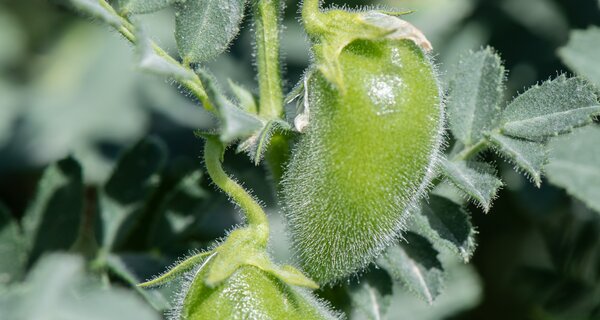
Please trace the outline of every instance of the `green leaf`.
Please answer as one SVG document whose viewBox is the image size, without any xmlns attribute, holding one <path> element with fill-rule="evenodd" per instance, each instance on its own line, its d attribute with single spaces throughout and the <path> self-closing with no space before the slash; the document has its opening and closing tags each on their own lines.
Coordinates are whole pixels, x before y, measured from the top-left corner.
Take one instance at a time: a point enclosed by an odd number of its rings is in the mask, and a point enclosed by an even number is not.
<svg viewBox="0 0 600 320">
<path fill-rule="evenodd" d="M 558 53 L 564 63 L 578 75 L 585 78 L 600 87 L 600 64 L 598 61 L 598 52 L 600 52 L 600 27 L 592 26 L 585 30 L 572 30 L 569 41 L 566 46 L 559 49 Z"/>
<path fill-rule="evenodd" d="M 214 58 L 226 50 L 230 43 L 239 31 L 239 26 L 242 20 L 244 11 L 245 0 L 188 0 L 175 3 L 176 27 L 176 37 L 178 48 L 184 64 L 204 62 Z"/>
<path fill-rule="evenodd" d="M 443 281 L 443 269 L 441 263 L 437 258 L 438 252 L 426 238 L 411 232 L 404 234 L 405 242 L 403 241 L 397 245 L 388 248 L 384 255 L 377 260 L 377 264 L 387 271 L 394 280 L 403 282 L 408 288 L 426 301 L 431 304 L 441 292 Z"/>
<path fill-rule="evenodd" d="M 490 169 L 486 168 L 480 163 L 473 163 L 469 164 L 464 161 L 458 162 L 454 162 L 444 159 L 442 162 L 442 167 L 444 171 L 444 175 L 461 190 L 471 198 L 475 200 L 487 213 L 491 207 L 492 202 L 498 191 L 503 185 L 502 181 L 495 176 Z"/>
<path fill-rule="evenodd" d="M 108 288 L 101 286 L 98 280 L 86 274 L 84 260 L 76 256 L 64 254 L 54 254 L 45 257 L 35 266 L 24 284 L 12 287 L 9 296 L 15 296 L 14 303 L 7 304 L 8 310 L 2 310 L 2 315 L 9 315 L 7 319 L 25 319 L 48 320 L 79 319 L 102 320 L 106 319 L 117 320 L 160 320 L 159 315 L 132 293 L 122 290 Z"/>
<path fill-rule="evenodd" d="M 505 77 L 505 70 L 500 58 L 490 47 L 486 49 L 464 55 L 457 66 L 456 71 L 449 84 L 450 90 L 447 102 L 448 114 L 450 129 L 455 137 L 467 146 L 474 144 L 483 137 L 483 133 L 495 127 L 500 111 L 500 103 L 503 98 L 503 84 Z"/>
<path fill-rule="evenodd" d="M 224 94 L 215 77 L 207 71 L 203 69 L 195 70 L 204 84 L 208 95 L 216 105 L 219 113 L 220 123 L 220 137 L 221 141 L 227 144 L 240 139 L 246 139 L 254 134 L 263 127 L 263 122 L 254 115 L 247 112 L 233 104 Z"/>
<path fill-rule="evenodd" d="M 122 25 L 121 17 L 114 11 L 100 4 L 100 1 L 94 0 L 70 0 L 74 7 L 84 13 L 101 20 L 116 28 L 120 28 Z"/>
<path fill-rule="evenodd" d="M 146 34 L 141 25 L 136 26 L 137 34 L 136 33 L 137 41 L 136 45 L 139 59 L 139 66 L 142 70 L 173 78 L 182 81 L 194 79 L 195 75 L 190 69 L 187 69 L 177 62 L 169 57 L 159 55 L 155 50 L 151 39 Z"/>
<path fill-rule="evenodd" d="M 243 110 L 252 114 L 258 114 L 258 107 L 254 95 L 244 87 L 236 83 L 229 79 L 229 84 L 231 89 L 233 93 L 237 98 L 240 106 Z"/>
<path fill-rule="evenodd" d="M 274 133 L 275 133 L 279 130 L 291 130 L 291 127 L 288 123 L 281 120 L 276 119 L 274 120 L 270 120 L 264 124 L 264 126 L 253 135 L 242 143 L 239 146 L 238 150 L 241 151 L 247 152 L 255 165 L 257 165 L 260 163 Z"/>
<path fill-rule="evenodd" d="M 414 214 L 413 219 L 414 230 L 422 234 L 435 242 L 443 245 L 459 255 L 465 263 L 469 261 L 476 247 L 474 236 L 475 237 L 476 232 L 472 225 L 469 213 L 460 205 L 455 203 L 448 199 L 435 195 L 430 195 L 427 203 L 423 203 L 420 211 Z"/>
<path fill-rule="evenodd" d="M 0 261 L 0 287 L 12 282 L 22 274 L 24 270 L 26 258 L 24 240 L 17 222 L 11 215 L 7 209 L 0 203 L 0 257 L 4 257 Z"/>
<path fill-rule="evenodd" d="M 541 184 L 542 169 L 547 161 L 547 149 L 545 145 L 539 142 L 516 139 L 497 133 L 493 133 L 487 136 L 497 151 L 503 156 L 514 164 L 515 164 L 519 171 L 524 171 L 529 178 L 539 187 Z"/>
<path fill-rule="evenodd" d="M 350 295 L 352 306 L 352 312 L 351 319 L 362 319 L 377 320 L 386 319 L 387 310 L 389 306 L 392 293 L 392 281 L 387 273 L 381 270 L 372 269 L 367 272 L 365 276 L 360 279 L 360 283 L 350 287 Z"/>
<path fill-rule="evenodd" d="M 550 159 L 546 168 L 546 172 L 550 183 L 566 189 L 569 194 L 579 199 L 585 203 L 591 208 L 600 212 L 600 149 L 599 145 L 600 137 L 600 128 L 597 126 L 590 126 L 576 131 L 569 135 L 553 139 L 550 143 Z"/>
<path fill-rule="evenodd" d="M 101 233 L 103 236 L 102 243 L 105 248 L 111 249 L 120 244 L 132 229 L 136 221 L 141 217 L 146 203 L 157 187 L 158 181 L 158 175 L 164 164 L 166 156 L 166 149 L 163 143 L 154 138 L 145 138 L 123 154 L 112 174 L 100 194 L 100 217 L 103 229 Z"/>
<path fill-rule="evenodd" d="M 555 79 L 533 87 L 512 101 L 503 112 L 501 123 L 501 132 L 506 135 L 536 141 L 540 141 L 548 137 L 569 132 L 574 128 L 589 124 L 593 121 L 593 117 L 600 114 L 600 106 L 593 86 L 578 78 L 568 78 L 562 75 Z"/>
<path fill-rule="evenodd" d="M 135 14 L 141 14 L 154 12 L 163 9 L 177 1 L 175 0 L 118 0 L 119 11 L 122 15 Z"/>
<path fill-rule="evenodd" d="M 128 283 L 142 296 L 150 303 L 155 310 L 162 311 L 166 310 L 171 307 L 169 301 L 161 294 L 155 290 L 145 290 L 138 286 L 140 280 L 129 268 L 121 256 L 110 254 L 107 258 L 107 265 L 110 270 Z"/>
<path fill-rule="evenodd" d="M 81 168 L 77 161 L 72 158 L 68 158 L 58 162 L 46 169 L 38 185 L 35 197 L 28 208 L 23 219 L 23 227 L 28 250 L 28 264 L 30 265 L 46 251 L 68 250 L 77 238 L 80 227 L 81 216 L 83 211 L 83 185 Z"/>
</svg>

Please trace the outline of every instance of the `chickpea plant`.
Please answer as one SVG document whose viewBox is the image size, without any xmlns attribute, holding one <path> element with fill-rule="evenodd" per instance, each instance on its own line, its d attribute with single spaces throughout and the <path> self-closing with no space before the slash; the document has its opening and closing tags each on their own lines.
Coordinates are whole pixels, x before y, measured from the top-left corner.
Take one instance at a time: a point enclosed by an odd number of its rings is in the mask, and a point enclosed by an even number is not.
<svg viewBox="0 0 600 320">
<path fill-rule="evenodd" d="M 586 150 L 600 135 L 594 121 L 600 110 L 595 80 L 561 75 L 533 87 L 505 103 L 504 85 L 507 75 L 499 55 L 490 47 L 464 54 L 443 89 L 428 39 L 419 29 L 402 19 L 406 12 L 374 8 L 355 10 L 328 8 L 318 0 L 304 0 L 301 4 L 301 21 L 311 43 L 312 61 L 301 80 L 287 96 L 283 92 L 280 51 L 282 0 L 70 0 L 74 8 L 114 28 L 136 47 L 139 68 L 174 80 L 220 123 L 217 129 L 196 132 L 204 141 L 204 166 L 210 180 L 239 208 L 245 222 L 208 250 L 192 254 L 154 278 L 135 287 L 157 309 L 168 309 L 169 319 L 338 319 L 346 317 L 311 291 L 360 277 L 364 280 L 351 289 L 353 312 L 362 318 L 379 319 L 386 316 L 385 296 L 391 293 L 370 282 L 370 274 L 383 273 L 391 282 L 397 282 L 431 304 L 442 291 L 445 269 L 439 258 L 440 247 L 449 250 L 466 263 L 476 250 L 475 230 L 466 207 L 469 201 L 488 213 L 503 183 L 492 165 L 478 156 L 491 149 L 539 186 L 546 171 L 552 183 L 564 188 L 596 210 L 600 210 L 595 182 L 583 183 L 581 168 L 600 162 L 598 148 Z M 100 215 L 104 225 L 100 250 L 93 250 L 95 268 L 108 268 L 132 284 L 138 283 L 111 253 L 134 227 L 122 222 L 137 214 L 134 204 L 144 203 L 151 192 L 144 188 L 163 161 L 160 142 L 147 140 L 134 147 L 123 159 L 100 195 L 100 205 L 108 210 Z M 260 201 L 222 169 L 226 149 L 235 146 L 256 165 L 264 164 L 272 175 L 298 265 L 279 265 L 268 253 L 269 221 Z M 258 96 L 230 81 L 231 97 L 204 65 L 227 49 L 238 33 L 246 11 L 254 20 Z M 174 8 L 178 57 L 171 56 L 153 42 L 135 16 L 170 7 Z M 81 182 L 76 162 L 69 159 L 53 167 L 43 178 L 59 175 Z M 163 301 L 150 289 L 173 281 L 182 283 L 174 301 Z M 571 145 L 553 137 L 573 132 L 580 143 Z M 40 219 L 29 218 L 24 231 L 36 233 L 40 228 Z M 139 185 L 127 184 L 119 176 L 138 171 Z M 287 119 L 284 113 L 286 103 L 296 103 L 297 113 Z M 154 158 L 143 159 L 133 151 L 142 149 Z M 22 243 L 36 256 L 36 242 Z M 133 192 L 128 205 L 116 200 Z M 568 60 L 576 46 L 561 52 Z M 48 182 L 38 197 L 54 189 Z M 200 170 L 185 179 L 200 179 Z M 75 243 L 86 244 L 81 235 Z"/>
</svg>

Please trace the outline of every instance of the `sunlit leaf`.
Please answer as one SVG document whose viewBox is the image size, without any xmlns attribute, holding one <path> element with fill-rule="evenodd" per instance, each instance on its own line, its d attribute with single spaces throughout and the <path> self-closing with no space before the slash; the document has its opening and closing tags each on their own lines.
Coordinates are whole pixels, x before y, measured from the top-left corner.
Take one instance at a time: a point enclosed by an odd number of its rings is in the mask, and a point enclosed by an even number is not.
<svg viewBox="0 0 600 320">
<path fill-rule="evenodd" d="M 214 58 L 226 50 L 230 43 L 239 31 L 239 26 L 242 20 L 244 11 L 245 0 L 187 0 L 175 3 L 176 27 L 176 38 L 180 54 L 185 63 L 196 62 L 203 62 Z"/>
</svg>

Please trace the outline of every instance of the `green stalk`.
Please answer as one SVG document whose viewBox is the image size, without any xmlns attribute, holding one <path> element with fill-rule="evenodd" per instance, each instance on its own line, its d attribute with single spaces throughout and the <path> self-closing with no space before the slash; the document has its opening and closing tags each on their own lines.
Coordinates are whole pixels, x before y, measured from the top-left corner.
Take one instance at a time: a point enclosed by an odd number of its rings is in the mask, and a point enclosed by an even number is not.
<svg viewBox="0 0 600 320">
<path fill-rule="evenodd" d="M 252 227 L 257 227 L 258 230 L 261 230 L 261 236 L 268 240 L 268 220 L 264 211 L 254 198 L 241 186 L 224 172 L 221 160 L 224 150 L 224 146 L 217 137 L 208 137 L 205 142 L 204 156 L 206 168 L 209 175 L 213 182 L 223 191 L 241 208 L 245 215 L 248 223 Z"/>
<path fill-rule="evenodd" d="M 302 6 L 302 17 L 306 30 L 309 35 L 314 34 L 320 33 L 324 28 L 324 27 L 320 18 L 320 0 L 304 0 Z"/>
<path fill-rule="evenodd" d="M 256 2 L 254 9 L 256 36 L 256 51 L 259 86 L 260 99 L 259 108 L 259 115 L 265 119 L 275 119 L 280 118 L 283 114 L 283 96 L 281 84 L 280 49 L 280 14 L 282 9 L 280 0 L 260 0 Z"/>
</svg>

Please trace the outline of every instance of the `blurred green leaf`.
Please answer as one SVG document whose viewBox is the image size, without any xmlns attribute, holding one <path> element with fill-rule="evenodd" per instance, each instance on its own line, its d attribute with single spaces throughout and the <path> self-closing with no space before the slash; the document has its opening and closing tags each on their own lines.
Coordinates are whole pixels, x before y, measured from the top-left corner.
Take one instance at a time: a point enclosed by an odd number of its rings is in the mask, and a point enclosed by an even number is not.
<svg viewBox="0 0 600 320">
<path fill-rule="evenodd" d="M 240 107 L 245 111 L 252 114 L 258 114 L 258 107 L 254 96 L 252 93 L 242 86 L 229 79 L 229 85 L 233 93 L 238 100 Z"/>
<path fill-rule="evenodd" d="M 464 262 L 469 261 L 475 249 L 475 230 L 471 223 L 470 217 L 468 213 L 462 206 L 451 201 L 443 197 L 431 194 L 427 202 L 423 202 L 420 211 L 413 216 L 414 231 L 418 232 L 429 238 L 435 243 L 439 242 L 443 245 L 459 255 Z"/>
<path fill-rule="evenodd" d="M 83 212 L 83 185 L 81 168 L 77 161 L 72 158 L 67 158 L 47 168 L 38 184 L 36 194 L 23 218 L 23 228 L 28 250 L 28 264 L 30 265 L 41 256 L 44 252 L 69 249 L 73 244 L 79 233 L 81 217 Z"/>
<path fill-rule="evenodd" d="M 0 5 L 0 43 L 3 43 L 0 47 L 0 72 L 6 67 L 9 67 L 14 65 L 18 59 L 22 58 L 26 43 L 26 35 L 21 26 L 17 17 L 13 16 L 10 11 Z"/>
<path fill-rule="evenodd" d="M 208 0 L 187 0 L 175 3 L 176 27 L 176 38 L 180 54 L 183 59 L 184 63 L 194 63 L 203 62 L 213 59 L 227 49 L 230 43 L 239 31 L 239 26 L 242 20 L 244 11 L 245 0 L 222 0 L 218 1 Z"/>
<path fill-rule="evenodd" d="M 0 202 L 0 257 L 4 257 L 0 261 L 0 287 L 12 282 L 21 276 L 24 270 L 26 258 L 26 253 L 24 240 L 17 222 L 11 215 L 5 207 Z"/>
<path fill-rule="evenodd" d="M 132 294 L 123 290 L 102 288 L 98 280 L 86 275 L 83 260 L 76 256 L 61 254 L 53 254 L 40 260 L 28 276 L 24 284 L 18 285 L 9 288 L 9 296 L 13 298 L 12 303 L 6 303 L 7 309 L 3 309 L 2 315 L 12 320 L 62 320 L 69 319 L 104 320 L 160 320 L 159 315 Z"/>
<path fill-rule="evenodd" d="M 158 184 L 159 174 L 163 167 L 166 155 L 166 148 L 162 142 L 154 138 L 145 138 L 123 154 L 112 174 L 100 194 L 100 215 L 102 231 L 102 243 L 105 248 L 112 249 L 120 245 L 141 217 L 144 211 L 146 203 L 156 189 Z"/>
<path fill-rule="evenodd" d="M 600 106 L 594 88 L 586 82 L 578 78 L 567 79 L 564 74 L 555 79 L 545 82 L 541 85 L 535 86 L 519 96 L 510 103 L 503 112 L 501 123 L 501 132 L 506 135 L 530 140 L 539 141 L 547 137 L 569 132 L 574 128 L 589 124 L 593 121 L 593 117 L 600 114 Z"/>
<path fill-rule="evenodd" d="M 500 110 L 500 103 L 503 98 L 503 84 L 505 77 L 505 70 L 500 58 L 490 47 L 483 50 L 472 52 L 462 56 L 459 64 L 455 68 L 455 73 L 450 80 L 450 91 L 447 104 L 450 128 L 455 137 L 467 146 L 477 143 L 483 137 L 483 133 L 495 128 Z"/>
<path fill-rule="evenodd" d="M 546 167 L 546 171 L 550 182 L 553 184 L 566 189 L 569 194 L 579 199 L 585 203 L 591 208 L 600 212 L 600 149 L 599 145 L 600 139 L 600 128 L 596 126 L 585 127 L 569 135 L 553 139 L 550 144 L 550 161 Z"/>
<path fill-rule="evenodd" d="M 144 281 L 138 278 L 135 273 L 131 271 L 122 257 L 118 255 L 110 254 L 107 258 L 107 265 L 109 270 L 125 281 L 150 303 L 155 310 L 160 311 L 165 311 L 171 307 L 169 302 L 158 290 L 149 290 L 138 287 L 138 284 Z M 142 262 L 149 263 L 148 259 L 146 259 Z"/>
<path fill-rule="evenodd" d="M 388 318 L 386 315 L 392 293 L 392 282 L 388 274 L 381 270 L 371 269 L 365 276 L 360 279 L 360 283 L 353 285 L 350 289 L 350 297 L 353 308 L 350 319 L 360 319 L 379 320 Z"/>
<path fill-rule="evenodd" d="M 151 226 L 149 242 L 151 246 L 157 246 L 161 248 L 165 248 L 174 244 L 184 236 L 186 231 L 203 217 L 203 212 L 199 210 L 205 203 L 210 194 L 204 190 L 201 184 L 204 176 L 200 170 L 192 170 L 184 173 L 180 176 L 175 184 L 165 195 L 157 206 L 157 222 Z"/>
<path fill-rule="evenodd" d="M 511 162 L 516 165 L 518 171 L 524 171 L 529 178 L 539 187 L 541 183 L 542 170 L 547 160 L 547 149 L 545 145 L 539 142 L 516 139 L 497 133 L 493 133 L 488 136 L 494 147 L 500 154 Z"/>
<path fill-rule="evenodd" d="M 598 60 L 598 52 L 600 52 L 600 27 L 592 26 L 585 30 L 572 30 L 569 41 L 566 45 L 559 49 L 558 53 L 564 63 L 578 75 L 585 78 L 593 83 L 597 86 L 600 86 L 600 63 Z"/>
<path fill-rule="evenodd" d="M 13 83 L 5 82 L 0 76 L 0 96 L 3 99 L 0 99 L 0 148 L 1 148 L 10 141 L 13 137 L 15 125 L 21 113 L 23 112 L 21 103 L 23 98 L 21 95 L 21 88 L 16 87 Z"/>
<path fill-rule="evenodd" d="M 388 272 L 394 280 L 402 282 L 414 293 L 426 301 L 431 304 L 441 292 L 443 283 L 443 268 L 438 258 L 438 252 L 427 239 L 417 234 L 408 231 L 404 236 L 405 240 L 394 246 L 388 248 L 384 254 L 377 260 L 377 264 Z"/>
<path fill-rule="evenodd" d="M 119 12 L 124 15 L 133 14 L 140 14 L 149 13 L 160 10 L 167 7 L 177 0 L 118 0 L 118 4 Z"/>
</svg>

